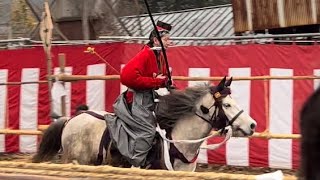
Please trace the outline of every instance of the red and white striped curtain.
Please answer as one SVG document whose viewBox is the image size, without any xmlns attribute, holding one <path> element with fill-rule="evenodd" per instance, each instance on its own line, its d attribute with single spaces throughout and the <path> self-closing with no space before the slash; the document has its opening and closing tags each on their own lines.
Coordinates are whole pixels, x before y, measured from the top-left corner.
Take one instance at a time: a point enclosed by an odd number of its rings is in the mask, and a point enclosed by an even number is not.
<svg viewBox="0 0 320 180">
<path fill-rule="evenodd" d="M 270 45 L 234 45 L 230 46 L 207 46 L 199 47 L 193 46 L 172 48 L 167 51 L 170 65 L 173 70 L 173 75 L 197 77 L 222 76 L 283 76 L 320 75 L 320 46 L 302 46 L 290 45 L 286 46 Z M 270 133 L 290 134 L 299 133 L 299 115 L 300 109 L 305 100 L 319 84 L 319 80 L 271 80 L 265 83 L 264 80 L 245 81 L 234 81 L 232 85 L 232 95 L 243 109 L 249 113 L 258 123 L 257 131 L 262 132 L 269 128 Z M 199 161 L 203 163 L 218 163 L 231 165 L 271 167 L 280 168 L 297 168 L 299 164 L 299 140 L 282 139 L 232 138 L 222 147 L 215 151 L 201 151 Z M 47 84 L 26 84 L 17 86 L 0 85 L 0 129 L 8 128 L 13 129 L 36 130 L 38 125 L 49 124 L 49 105 Z M 35 47 L 30 49 L 10 50 L 0 51 L 0 83 L 13 82 L 22 82 L 46 80 L 46 59 L 42 48 Z M 65 85 L 67 95 L 66 99 L 67 115 L 72 116 L 78 104 L 87 104 L 90 109 L 112 111 L 112 105 L 116 97 L 125 89 L 118 80 L 103 81 L 99 80 L 68 82 Z M 95 55 L 83 53 L 87 46 L 57 46 L 52 49 L 54 69 L 52 73 L 58 74 L 58 53 L 66 53 L 66 74 L 81 75 L 100 75 L 115 74 L 111 69 Z M 94 45 L 96 51 L 118 70 L 141 49 L 143 45 L 120 43 Z M 37 136 L 0 135 L 0 152 L 35 152 L 39 141 Z M 204 82 L 196 82 L 176 81 L 177 86 L 182 88 Z M 208 140 L 208 144 L 220 141 L 220 137 Z"/>
</svg>

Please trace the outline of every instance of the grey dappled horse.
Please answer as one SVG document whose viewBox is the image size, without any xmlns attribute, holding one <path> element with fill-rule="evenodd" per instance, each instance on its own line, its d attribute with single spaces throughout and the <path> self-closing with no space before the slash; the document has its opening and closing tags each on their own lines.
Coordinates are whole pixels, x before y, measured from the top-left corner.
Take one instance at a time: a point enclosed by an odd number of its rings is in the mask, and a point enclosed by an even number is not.
<svg viewBox="0 0 320 180">
<path fill-rule="evenodd" d="M 207 137 L 212 130 L 224 130 L 227 126 L 231 127 L 233 135 L 239 137 L 248 136 L 253 134 L 257 123 L 246 113 L 240 108 L 231 96 L 230 86 L 232 79 L 226 82 L 226 77 L 216 86 L 202 85 L 186 88 L 184 91 L 176 90 L 167 95 L 160 97 L 155 113 L 159 126 L 167 131 L 167 137 L 174 140 L 192 140 L 201 139 Z M 34 162 L 50 161 L 62 148 L 62 158 L 64 163 L 68 163 L 75 160 L 80 164 L 95 164 L 98 155 L 101 150 L 100 142 L 107 126 L 105 121 L 100 118 L 109 113 L 104 111 L 95 111 L 88 113 L 83 113 L 74 117 L 68 121 L 58 121 L 51 124 L 44 134 L 38 152 L 33 159 Z M 170 157 L 170 161 L 174 170 L 193 171 L 196 166 L 196 159 L 202 142 L 194 143 L 171 143 L 169 153 Z M 131 167 L 119 153 L 108 137 L 108 139 L 104 144 L 103 164 L 124 167 Z M 163 153 L 163 143 L 160 136 L 156 136 L 154 145 L 148 156 L 151 161 L 147 168 L 154 169 L 166 169 Z"/>
</svg>

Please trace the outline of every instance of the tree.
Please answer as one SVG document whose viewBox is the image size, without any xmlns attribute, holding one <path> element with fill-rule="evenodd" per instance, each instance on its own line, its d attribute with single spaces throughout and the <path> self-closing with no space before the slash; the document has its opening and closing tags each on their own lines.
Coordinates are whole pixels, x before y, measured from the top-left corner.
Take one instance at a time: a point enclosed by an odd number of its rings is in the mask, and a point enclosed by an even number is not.
<svg viewBox="0 0 320 180">
<path fill-rule="evenodd" d="M 12 31 L 13 35 L 18 36 L 24 36 L 30 31 L 31 31 L 36 21 L 31 12 L 29 8 L 24 0 L 14 0 L 12 3 L 12 9 L 11 13 L 12 13 L 11 19 L 11 23 Z"/>
</svg>

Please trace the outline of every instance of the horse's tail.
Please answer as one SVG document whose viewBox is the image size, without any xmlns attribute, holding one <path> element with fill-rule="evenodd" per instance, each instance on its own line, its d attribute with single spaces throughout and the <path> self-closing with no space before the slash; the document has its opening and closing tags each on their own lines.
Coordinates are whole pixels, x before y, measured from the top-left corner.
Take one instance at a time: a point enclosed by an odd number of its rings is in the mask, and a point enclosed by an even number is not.
<svg viewBox="0 0 320 180">
<path fill-rule="evenodd" d="M 65 120 L 58 120 L 54 122 L 53 122 L 44 133 L 42 137 L 42 138 L 37 154 L 32 158 L 32 162 L 36 162 L 37 163 L 45 161 L 49 161 L 53 159 L 54 156 L 58 153 L 61 148 L 61 138 L 63 129 L 65 124 Z"/>
</svg>

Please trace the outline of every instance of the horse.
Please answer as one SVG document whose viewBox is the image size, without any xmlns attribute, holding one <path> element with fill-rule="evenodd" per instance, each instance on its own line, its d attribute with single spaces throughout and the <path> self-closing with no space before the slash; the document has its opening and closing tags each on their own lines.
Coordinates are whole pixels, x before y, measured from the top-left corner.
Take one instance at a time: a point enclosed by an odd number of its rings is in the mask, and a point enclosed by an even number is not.
<svg viewBox="0 0 320 180">
<path fill-rule="evenodd" d="M 305 102 L 300 113 L 300 117 L 301 139 L 301 159 L 300 172 L 300 176 L 305 179 L 312 179 L 316 180 L 320 179 L 320 170 L 319 172 L 320 166 L 320 109 L 319 111 L 320 103 L 320 86 Z"/>
<path fill-rule="evenodd" d="M 253 135 L 257 124 L 255 120 L 242 110 L 231 96 L 230 86 L 232 81 L 231 77 L 227 82 L 225 76 L 216 87 L 208 84 L 189 87 L 184 90 L 174 90 L 170 94 L 159 97 L 159 101 L 155 113 L 156 119 L 161 129 L 166 131 L 166 135 L 160 137 L 159 133 L 156 137 L 152 148 L 149 152 L 147 159 L 151 159 L 150 163 L 144 168 L 153 169 L 170 169 L 168 165 L 168 161 L 173 170 L 186 171 L 194 171 L 196 166 L 196 161 L 202 142 L 209 137 L 212 130 L 219 130 L 222 134 L 229 130 L 232 132 L 232 136 L 241 137 Z M 77 164 L 96 165 L 97 159 L 104 157 L 102 162 L 98 163 L 121 167 L 131 167 L 127 160 L 118 151 L 109 135 L 105 136 L 108 132 L 107 123 L 103 119 L 104 115 L 113 114 L 105 111 L 91 111 L 86 113 L 82 113 L 74 117 L 67 121 L 58 121 L 51 124 L 44 134 L 37 153 L 33 158 L 33 162 L 37 162 L 50 161 L 61 149 L 63 163 L 69 163 L 76 160 Z M 170 160 L 165 161 L 165 151 L 168 155 Z M 103 148 L 103 154 L 100 153 Z"/>
</svg>

